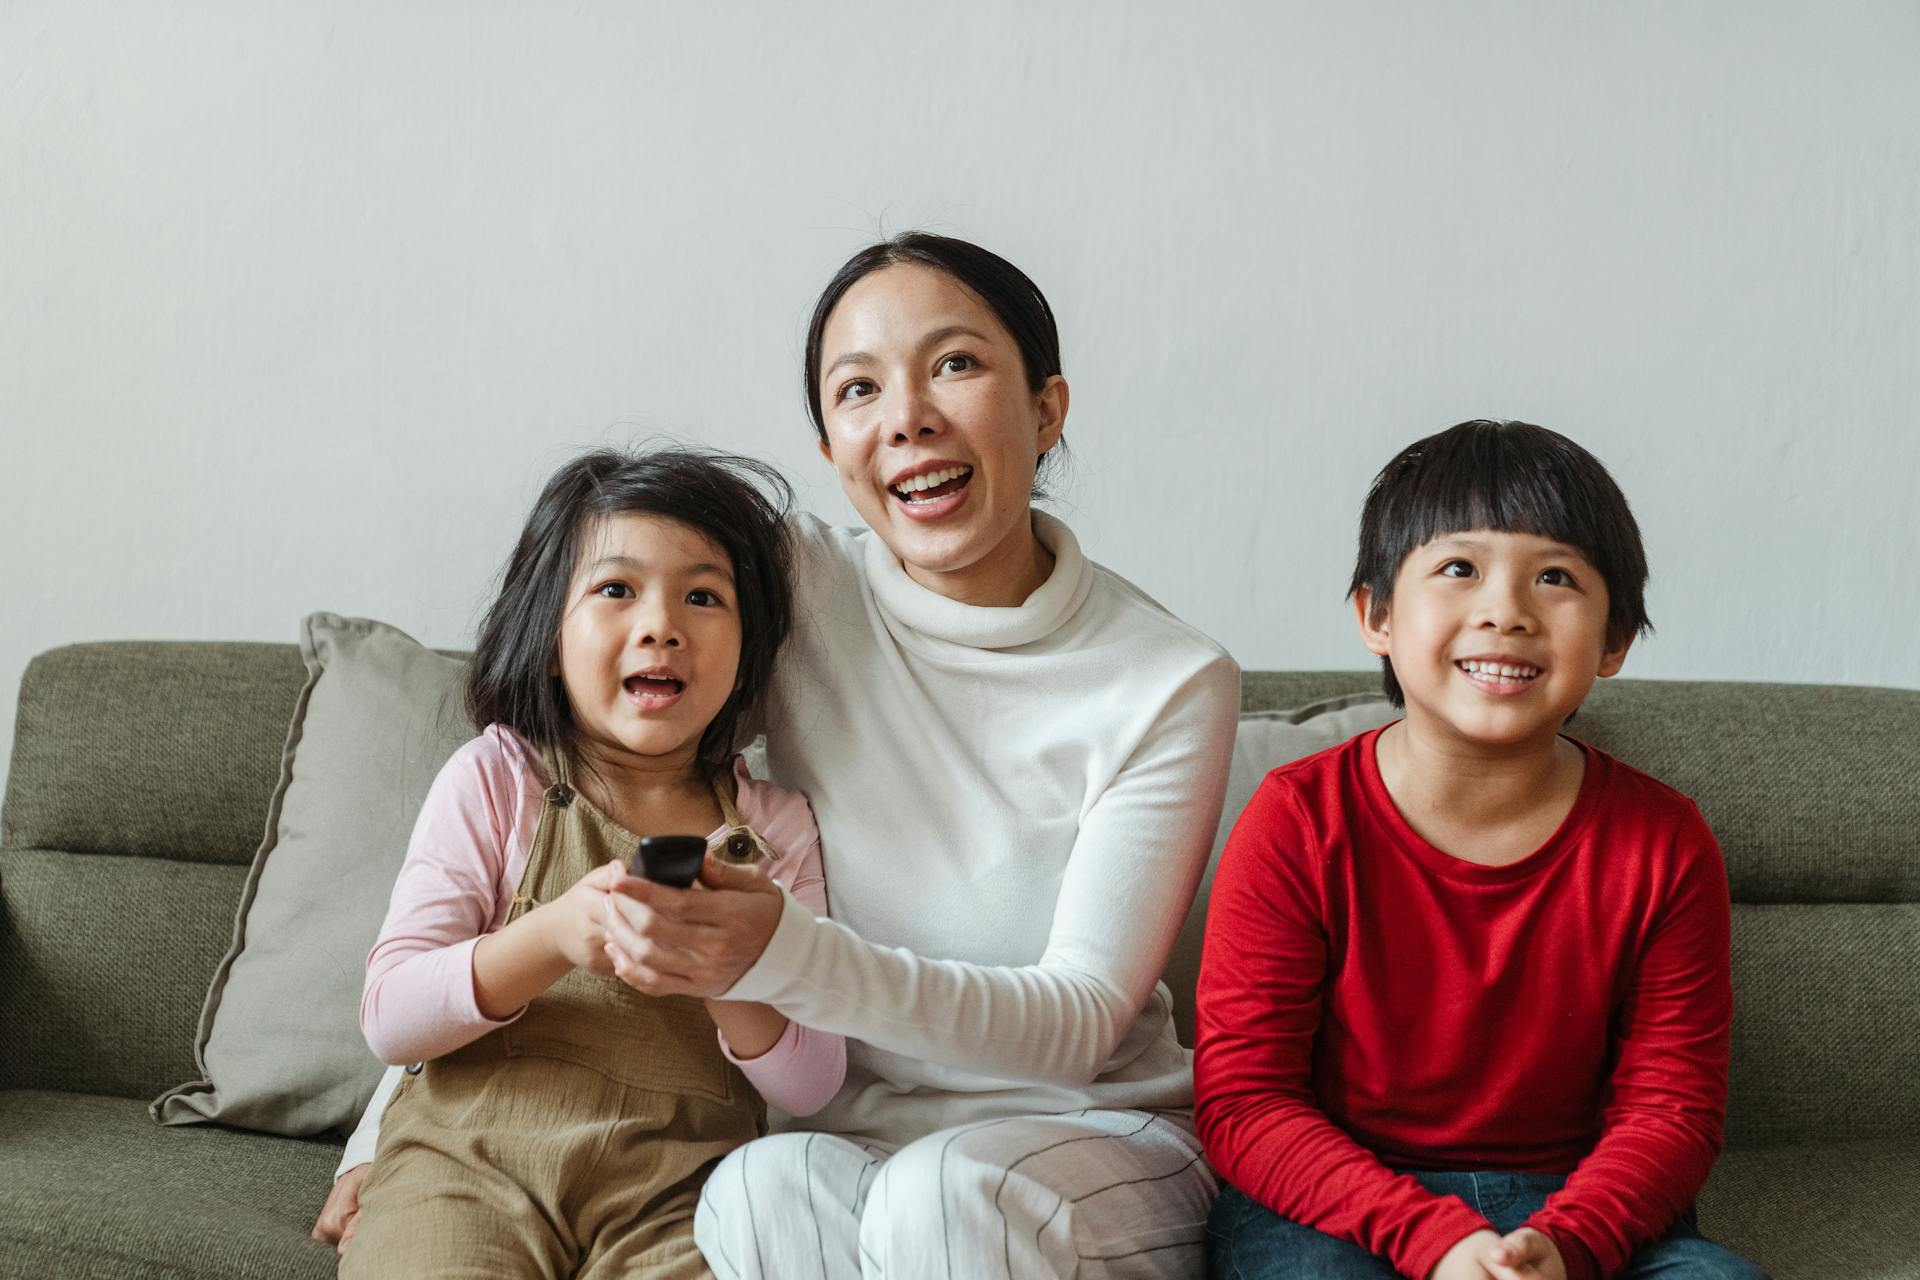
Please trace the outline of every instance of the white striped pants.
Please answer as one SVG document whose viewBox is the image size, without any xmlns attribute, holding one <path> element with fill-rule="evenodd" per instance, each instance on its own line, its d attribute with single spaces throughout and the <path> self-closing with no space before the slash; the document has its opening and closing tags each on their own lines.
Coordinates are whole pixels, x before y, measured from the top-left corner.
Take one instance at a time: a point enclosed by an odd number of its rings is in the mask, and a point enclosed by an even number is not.
<svg viewBox="0 0 1920 1280">
<path fill-rule="evenodd" d="M 1135 1111 L 1087 1111 L 1063 1115 L 1004 1118 L 942 1130 L 896 1149 L 830 1134 L 793 1132 L 752 1141 L 723 1160 L 706 1184 L 695 1217 L 695 1240 L 719 1280 L 1047 1280 L 1051 1278 L 1200 1277 L 1205 1224 L 1217 1187 L 1188 1117 Z"/>
</svg>

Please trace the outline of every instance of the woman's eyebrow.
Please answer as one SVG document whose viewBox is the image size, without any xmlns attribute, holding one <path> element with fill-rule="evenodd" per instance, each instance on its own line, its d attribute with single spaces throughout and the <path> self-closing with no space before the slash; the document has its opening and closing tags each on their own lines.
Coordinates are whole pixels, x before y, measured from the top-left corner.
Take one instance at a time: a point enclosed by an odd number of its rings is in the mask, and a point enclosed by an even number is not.
<svg viewBox="0 0 1920 1280">
<path fill-rule="evenodd" d="M 983 343 L 989 341 L 984 334 L 963 325 L 950 325 L 932 331 L 923 337 L 916 346 L 922 349 L 938 345 L 956 337 L 968 337 Z M 873 363 L 875 358 L 871 353 L 863 351 L 844 352 L 827 366 L 822 375 L 823 382 L 844 365 Z"/>
<path fill-rule="evenodd" d="M 922 348 L 937 345 L 957 336 L 969 337 L 981 342 L 989 341 L 984 335 L 964 325 L 950 325 L 930 332 L 920 342 Z"/>
<path fill-rule="evenodd" d="M 846 352 L 831 362 L 823 372 L 822 377 L 823 382 L 837 370 L 843 366 L 851 364 L 866 364 L 874 362 L 871 353 L 861 351 Z"/>
</svg>

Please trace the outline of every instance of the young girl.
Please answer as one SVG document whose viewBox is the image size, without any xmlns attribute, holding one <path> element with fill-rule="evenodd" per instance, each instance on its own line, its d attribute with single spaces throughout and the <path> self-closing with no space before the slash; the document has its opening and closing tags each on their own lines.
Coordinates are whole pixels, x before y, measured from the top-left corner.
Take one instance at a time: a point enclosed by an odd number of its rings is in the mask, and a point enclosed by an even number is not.
<svg viewBox="0 0 1920 1280">
<path fill-rule="evenodd" d="M 765 1130 L 763 1099 L 795 1115 L 816 1111 L 841 1085 L 844 1040 L 799 1027 L 764 1005 L 641 994 L 616 976 L 603 931 L 613 893 L 652 903 L 691 893 L 632 878 L 622 867 L 643 834 L 710 833 L 705 883 L 779 895 L 781 885 L 816 915 L 826 912 L 817 830 L 804 797 L 752 779 L 731 754 L 736 729 L 764 686 L 791 619 L 783 513 L 786 486 L 771 470 L 743 459 L 681 450 L 635 456 L 599 450 L 567 463 L 545 487 L 520 537 L 472 658 L 466 708 L 481 734 L 447 762 L 423 805 L 381 935 L 369 958 L 360 1022 L 380 1058 L 409 1065 L 390 1104 L 342 1276 L 513 1275 L 704 1277 L 691 1230 L 703 1178 L 721 1156 Z M 677 973 L 685 958 L 666 940 L 642 961 L 652 973 Z"/>
</svg>

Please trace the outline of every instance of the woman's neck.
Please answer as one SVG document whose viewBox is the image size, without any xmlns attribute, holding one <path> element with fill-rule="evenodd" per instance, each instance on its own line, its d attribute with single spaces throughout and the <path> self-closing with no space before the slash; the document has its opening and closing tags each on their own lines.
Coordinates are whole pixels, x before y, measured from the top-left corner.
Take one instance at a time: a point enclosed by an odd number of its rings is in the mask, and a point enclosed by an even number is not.
<svg viewBox="0 0 1920 1280">
<path fill-rule="evenodd" d="M 1055 565 L 1055 557 L 1034 532 L 1031 516 L 1016 526 L 1006 539 L 972 564 L 953 570 L 932 570 L 902 561 L 902 566 L 908 577 L 920 586 L 957 603 L 979 607 L 1018 607 L 1049 580 Z"/>
</svg>

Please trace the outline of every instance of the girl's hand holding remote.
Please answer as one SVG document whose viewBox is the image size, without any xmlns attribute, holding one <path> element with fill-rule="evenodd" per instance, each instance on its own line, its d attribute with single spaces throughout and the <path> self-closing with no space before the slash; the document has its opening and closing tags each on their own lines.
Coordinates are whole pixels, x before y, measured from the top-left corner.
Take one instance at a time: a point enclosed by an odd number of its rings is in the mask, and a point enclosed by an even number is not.
<svg viewBox="0 0 1920 1280">
<path fill-rule="evenodd" d="M 616 887 L 631 880 L 618 862 L 611 862 L 588 873 L 563 895 L 521 916 L 498 931 L 482 936 L 474 949 L 472 961 L 476 1002 L 483 1016 L 498 1021 L 511 1016 L 577 966 L 602 976 L 614 973 L 605 945 L 606 904 Z"/>
<path fill-rule="evenodd" d="M 758 959 L 773 936 L 785 904 L 781 889 L 758 870 L 724 863 L 708 857 L 696 887 L 682 890 L 629 877 L 607 896 L 606 949 L 612 973 L 645 994 L 717 997 L 733 985 Z"/>
<path fill-rule="evenodd" d="M 560 897 L 536 909 L 531 915 L 546 914 L 544 926 L 551 945 L 572 966 L 603 976 L 612 975 L 613 966 L 605 947 L 606 904 L 615 887 L 631 878 L 619 862 L 609 862 L 584 876 Z"/>
</svg>

